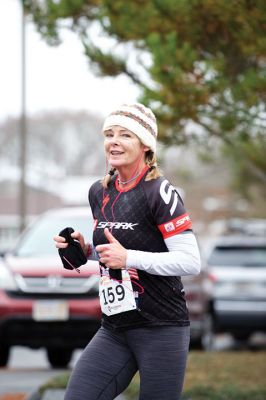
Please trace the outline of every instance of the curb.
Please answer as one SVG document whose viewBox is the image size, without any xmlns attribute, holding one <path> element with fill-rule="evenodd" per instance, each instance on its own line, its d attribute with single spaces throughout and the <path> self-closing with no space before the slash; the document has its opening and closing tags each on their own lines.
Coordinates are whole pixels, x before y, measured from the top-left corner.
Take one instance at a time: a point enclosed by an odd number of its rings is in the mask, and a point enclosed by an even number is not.
<svg viewBox="0 0 266 400">
<path fill-rule="evenodd" d="M 26 399 L 27 400 L 41 400 L 41 392 L 40 394 L 39 390 L 35 390 L 34 392 L 30 393 Z"/>
<path fill-rule="evenodd" d="M 28 396 L 26 400 L 64 400 L 65 389 L 47 389 L 41 394 L 39 390 L 37 390 L 32 393 Z"/>
<path fill-rule="evenodd" d="M 39 390 L 37 390 L 31 393 L 26 399 L 27 400 L 64 400 L 65 390 L 66 389 L 46 389 L 42 395 Z M 122 393 L 114 400 L 125 400 L 125 398 Z"/>
</svg>

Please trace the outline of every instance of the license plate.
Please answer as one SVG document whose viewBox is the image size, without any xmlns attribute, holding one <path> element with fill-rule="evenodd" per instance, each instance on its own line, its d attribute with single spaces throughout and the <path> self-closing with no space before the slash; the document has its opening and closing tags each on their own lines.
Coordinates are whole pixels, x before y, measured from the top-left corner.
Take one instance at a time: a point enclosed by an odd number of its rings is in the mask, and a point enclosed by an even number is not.
<svg viewBox="0 0 266 400">
<path fill-rule="evenodd" d="M 36 301 L 33 306 L 32 315 L 33 319 L 36 321 L 59 321 L 66 320 L 69 318 L 69 314 L 68 303 L 64 301 L 52 301 L 46 300 L 44 301 Z"/>
<path fill-rule="evenodd" d="M 239 295 L 244 294 L 249 294 L 253 292 L 254 294 L 254 289 L 256 289 L 251 283 L 247 282 L 238 282 L 240 283 L 236 283 L 235 286 L 236 293 Z"/>
</svg>

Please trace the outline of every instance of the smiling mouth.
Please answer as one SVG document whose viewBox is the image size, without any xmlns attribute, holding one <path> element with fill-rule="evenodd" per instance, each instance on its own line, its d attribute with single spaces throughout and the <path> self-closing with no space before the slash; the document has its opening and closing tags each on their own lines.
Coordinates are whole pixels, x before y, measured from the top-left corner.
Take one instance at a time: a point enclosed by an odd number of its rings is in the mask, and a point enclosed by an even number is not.
<svg viewBox="0 0 266 400">
<path fill-rule="evenodd" d="M 111 151 L 110 154 L 114 156 L 118 155 L 122 155 L 123 153 L 124 152 L 115 151 Z"/>
</svg>

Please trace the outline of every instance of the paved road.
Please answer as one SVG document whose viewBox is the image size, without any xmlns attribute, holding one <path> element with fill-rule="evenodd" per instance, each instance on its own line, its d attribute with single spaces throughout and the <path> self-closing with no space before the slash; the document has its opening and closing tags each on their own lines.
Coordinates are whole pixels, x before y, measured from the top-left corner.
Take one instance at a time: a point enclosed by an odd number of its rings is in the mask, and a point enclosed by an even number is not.
<svg viewBox="0 0 266 400">
<path fill-rule="evenodd" d="M 52 370 L 46 358 L 44 350 L 32 350 L 21 347 L 14 347 L 11 352 L 9 363 L 7 368 L 0 368 L 0 400 L 26 400 L 28 396 L 34 392 L 40 385 L 46 382 L 53 377 L 61 374 L 67 371 L 67 369 L 60 369 Z M 73 368 L 82 351 L 76 350 L 73 354 L 69 368 Z M 54 400 L 54 393 L 45 393 L 45 400 Z M 58 396 L 56 400 L 63 399 L 63 393 L 56 395 Z M 118 400 L 125 400 L 122 394 L 115 399 Z"/>
<path fill-rule="evenodd" d="M 34 389 L 54 376 L 58 375 L 68 370 L 52 370 L 46 358 L 44 350 L 32 350 L 21 347 L 14 347 L 11 352 L 11 356 L 9 361 L 8 368 L 4 369 L 0 369 L 0 400 L 2 395 L 9 393 L 22 393 L 29 394 L 34 391 Z M 69 367 L 73 367 L 81 351 L 76 351 L 73 356 L 73 359 Z"/>
</svg>

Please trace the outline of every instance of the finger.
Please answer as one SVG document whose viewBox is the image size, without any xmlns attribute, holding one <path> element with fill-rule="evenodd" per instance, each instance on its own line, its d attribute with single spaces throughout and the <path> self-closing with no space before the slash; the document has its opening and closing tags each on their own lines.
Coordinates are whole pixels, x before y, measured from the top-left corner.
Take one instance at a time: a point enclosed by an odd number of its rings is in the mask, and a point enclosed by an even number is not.
<svg viewBox="0 0 266 400">
<path fill-rule="evenodd" d="M 75 230 L 72 234 L 71 232 L 71 237 L 74 239 L 81 241 L 83 240 L 84 242 L 84 238 L 83 236 L 80 232 L 76 231 Z"/>
<path fill-rule="evenodd" d="M 99 254 L 100 253 L 102 252 L 110 249 L 110 245 L 109 244 L 106 244 L 102 245 L 98 245 L 96 246 L 96 250 Z"/>
<path fill-rule="evenodd" d="M 107 265 L 109 260 L 107 257 L 100 257 L 99 261 L 106 266 L 109 266 Z"/>
<path fill-rule="evenodd" d="M 73 231 L 75 232 L 71 233 L 71 237 L 75 239 L 80 239 L 81 235 L 82 236 L 80 232 L 78 231 Z"/>
<path fill-rule="evenodd" d="M 61 236 L 56 235 L 56 236 L 53 237 L 53 240 L 57 242 L 61 242 L 64 243 L 65 242 L 65 238 Z"/>
<path fill-rule="evenodd" d="M 68 247 L 68 243 L 64 243 L 56 242 L 56 246 L 55 244 L 56 248 L 62 248 L 60 249 L 67 248 Z"/>
<path fill-rule="evenodd" d="M 106 258 L 104 259 L 108 258 L 109 259 L 111 255 L 110 256 L 110 252 L 106 250 L 107 251 L 104 251 L 97 254 L 99 254 L 99 258 Z"/>
<path fill-rule="evenodd" d="M 104 233 L 106 237 L 110 244 L 111 243 L 116 243 L 118 242 L 112 234 L 108 229 L 109 228 L 105 228 L 104 231 Z"/>
<path fill-rule="evenodd" d="M 80 232 L 76 231 L 74 231 L 71 235 L 72 238 L 77 240 L 79 241 L 81 246 L 82 246 L 82 249 L 85 245 L 85 242 L 84 237 Z"/>
</svg>

